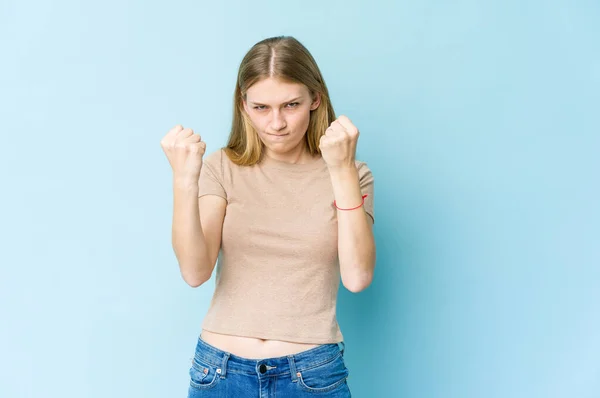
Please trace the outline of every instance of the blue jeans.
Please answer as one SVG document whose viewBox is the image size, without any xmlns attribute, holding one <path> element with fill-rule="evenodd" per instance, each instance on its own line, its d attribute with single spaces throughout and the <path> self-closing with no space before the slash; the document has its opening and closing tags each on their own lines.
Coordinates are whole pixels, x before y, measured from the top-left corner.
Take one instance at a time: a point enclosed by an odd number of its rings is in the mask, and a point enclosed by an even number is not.
<svg viewBox="0 0 600 398">
<path fill-rule="evenodd" d="M 187 398 L 213 397 L 228 398 L 284 398 L 307 397 L 347 398 L 351 395 L 346 379 L 349 373 L 344 362 L 343 355 L 345 346 L 343 342 L 339 343 L 323 344 L 299 353 L 280 357 L 261 359 L 248 359 L 223 351 L 199 338 L 190 370 L 190 384 Z"/>
</svg>

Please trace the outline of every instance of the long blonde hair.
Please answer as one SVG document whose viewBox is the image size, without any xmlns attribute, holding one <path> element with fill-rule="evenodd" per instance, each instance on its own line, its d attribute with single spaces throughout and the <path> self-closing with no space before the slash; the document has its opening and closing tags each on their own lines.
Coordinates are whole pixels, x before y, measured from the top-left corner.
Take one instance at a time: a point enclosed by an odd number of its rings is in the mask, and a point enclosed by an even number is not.
<svg viewBox="0 0 600 398">
<path fill-rule="evenodd" d="M 320 93 L 320 104 L 316 109 L 311 111 L 309 124 L 305 137 L 306 147 L 311 155 L 320 154 L 319 143 L 320 138 L 336 117 L 330 100 L 327 87 L 315 60 L 307 49 L 296 39 L 290 36 L 278 36 L 265 39 L 255 44 L 244 57 L 240 65 L 234 95 L 233 120 L 228 142 L 224 150 L 231 161 L 239 165 L 248 166 L 253 165 L 260 161 L 263 151 L 263 145 L 249 118 L 244 109 L 243 102 L 246 98 L 247 90 L 254 84 L 263 79 L 271 77 L 279 79 L 286 82 L 303 84 L 307 87 L 313 98 Z"/>
</svg>

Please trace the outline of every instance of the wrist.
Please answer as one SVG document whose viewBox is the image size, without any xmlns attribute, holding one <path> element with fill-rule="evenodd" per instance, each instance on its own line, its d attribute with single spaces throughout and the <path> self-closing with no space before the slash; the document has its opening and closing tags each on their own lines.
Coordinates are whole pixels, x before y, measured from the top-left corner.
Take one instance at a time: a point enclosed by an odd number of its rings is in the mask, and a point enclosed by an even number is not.
<svg viewBox="0 0 600 398">
<path fill-rule="evenodd" d="M 346 165 L 342 166 L 338 166 L 328 167 L 330 175 L 334 178 L 345 179 L 353 179 L 358 178 L 358 171 L 355 165 L 348 166 L 350 165 Z"/>
<path fill-rule="evenodd" d="M 197 190 L 199 189 L 198 182 L 198 178 L 193 177 L 189 176 L 174 176 L 173 179 L 173 185 L 175 189 L 190 190 Z"/>
</svg>

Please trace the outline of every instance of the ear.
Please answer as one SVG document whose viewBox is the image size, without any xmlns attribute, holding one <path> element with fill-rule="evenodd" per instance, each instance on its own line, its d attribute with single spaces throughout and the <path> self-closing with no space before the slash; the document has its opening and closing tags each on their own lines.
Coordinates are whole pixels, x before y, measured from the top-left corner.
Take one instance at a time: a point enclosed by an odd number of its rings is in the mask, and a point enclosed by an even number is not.
<svg viewBox="0 0 600 398">
<path fill-rule="evenodd" d="M 321 96 L 320 93 L 317 92 L 310 109 L 312 111 L 318 108 L 320 104 L 321 100 Z"/>
</svg>

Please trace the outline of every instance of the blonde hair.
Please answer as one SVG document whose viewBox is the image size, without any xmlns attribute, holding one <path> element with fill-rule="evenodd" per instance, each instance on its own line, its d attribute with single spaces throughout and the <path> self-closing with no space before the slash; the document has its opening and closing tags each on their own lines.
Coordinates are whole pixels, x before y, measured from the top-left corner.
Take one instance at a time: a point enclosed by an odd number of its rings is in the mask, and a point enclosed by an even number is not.
<svg viewBox="0 0 600 398">
<path fill-rule="evenodd" d="M 311 155 L 320 154 L 319 143 L 320 138 L 335 119 L 335 114 L 329 96 L 327 87 L 315 60 L 307 49 L 295 38 L 288 36 L 279 36 L 265 39 L 255 44 L 246 54 L 240 64 L 234 95 L 233 120 L 228 142 L 224 150 L 231 161 L 239 165 L 248 166 L 253 165 L 261 160 L 263 152 L 263 144 L 244 109 L 243 102 L 246 98 L 247 90 L 254 84 L 266 78 L 272 77 L 286 82 L 306 85 L 314 100 L 318 92 L 320 96 L 320 104 L 316 109 L 311 111 L 309 125 L 304 139 L 308 150 Z"/>
</svg>

